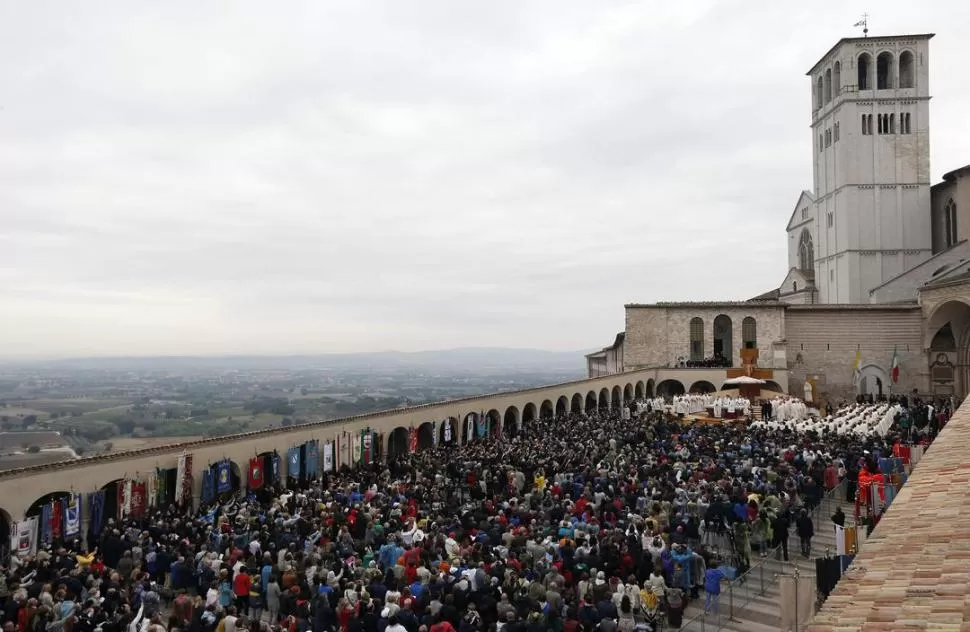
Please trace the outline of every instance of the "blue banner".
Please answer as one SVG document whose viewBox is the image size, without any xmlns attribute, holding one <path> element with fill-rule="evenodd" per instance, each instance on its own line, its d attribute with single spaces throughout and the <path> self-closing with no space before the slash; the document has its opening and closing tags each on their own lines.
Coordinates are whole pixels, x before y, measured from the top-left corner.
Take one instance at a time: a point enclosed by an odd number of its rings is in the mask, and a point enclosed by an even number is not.
<svg viewBox="0 0 970 632">
<path fill-rule="evenodd" d="M 299 446 L 288 448 L 287 465 L 287 473 L 289 478 L 296 479 L 300 477 L 301 471 L 301 447 Z"/>
<path fill-rule="evenodd" d="M 91 516 L 90 527 L 90 532 L 95 536 L 99 536 L 103 527 L 104 517 L 105 491 L 101 490 L 88 494 L 88 503 Z"/>
<path fill-rule="evenodd" d="M 47 545 L 51 543 L 53 538 L 52 531 L 51 514 L 52 506 L 51 502 L 47 502 L 42 506 L 40 519 L 41 523 L 40 529 L 41 533 L 41 543 Z"/>
<path fill-rule="evenodd" d="M 215 482 L 214 467 L 212 466 L 203 471 L 202 486 L 202 503 L 209 504 L 215 499 Z"/>
<path fill-rule="evenodd" d="M 485 437 L 487 434 L 487 423 L 486 418 L 484 412 L 478 416 L 477 425 L 477 429 L 476 427 L 478 437 Z"/>
<path fill-rule="evenodd" d="M 217 478 L 217 483 L 216 487 L 217 493 L 222 494 L 232 491 L 231 470 L 231 465 L 229 459 L 224 459 L 218 463 L 216 468 Z"/>
<path fill-rule="evenodd" d="M 76 537 L 80 534 L 82 513 L 81 495 L 72 493 L 69 497 L 63 500 L 64 530 L 64 539 Z"/>
<path fill-rule="evenodd" d="M 305 455 L 306 453 L 304 474 L 308 479 L 313 480 L 318 477 L 319 469 L 319 444 L 318 440 L 311 440 L 305 444 Z"/>
</svg>

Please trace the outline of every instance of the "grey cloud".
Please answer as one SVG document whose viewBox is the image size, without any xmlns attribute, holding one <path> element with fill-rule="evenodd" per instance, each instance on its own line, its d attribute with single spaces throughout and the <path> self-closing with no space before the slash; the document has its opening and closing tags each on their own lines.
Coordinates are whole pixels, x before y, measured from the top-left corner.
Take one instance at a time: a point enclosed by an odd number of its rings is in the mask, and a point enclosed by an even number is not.
<svg viewBox="0 0 970 632">
<path fill-rule="evenodd" d="M 147 6 L 113 0 L 85 6 L 40 1 L 0 4 L 0 54 L 13 61 L 0 67 L 0 274 L 5 290 L 0 339 L 5 355 L 339 351 L 490 344 L 564 349 L 601 346 L 623 325 L 622 303 L 668 299 L 743 298 L 778 285 L 785 272 L 785 224 L 800 190 L 811 187 L 810 87 L 803 73 L 868 8 L 855 0 L 835 11 L 817 11 L 817 4 L 730 0 L 680 3 L 501 1 L 478 5 L 447 0 L 292 2 L 282 8 L 251 0 L 224 5 L 177 1 Z M 940 2 L 931 16 L 907 2 L 881 4 L 875 32 L 935 31 L 933 68 L 967 57 L 969 16 L 960 2 Z M 970 91 L 957 75 L 934 70 L 933 174 L 964 164 L 970 125 L 963 116 Z M 711 250 L 731 253 L 728 261 L 711 261 Z M 723 270 L 733 266 L 746 271 L 725 281 Z"/>
</svg>

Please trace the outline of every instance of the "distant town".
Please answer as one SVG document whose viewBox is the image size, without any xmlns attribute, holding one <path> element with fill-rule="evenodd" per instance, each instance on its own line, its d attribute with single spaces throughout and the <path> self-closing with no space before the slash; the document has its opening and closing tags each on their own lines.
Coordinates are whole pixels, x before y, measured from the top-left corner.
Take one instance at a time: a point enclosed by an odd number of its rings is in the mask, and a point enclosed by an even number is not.
<svg viewBox="0 0 970 632">
<path fill-rule="evenodd" d="M 489 393 L 516 390 L 584 378 L 583 353 L 490 349 L 460 349 L 412 354 L 350 354 L 341 356 L 205 358 L 109 358 L 0 366 L 0 470 L 78 458 L 82 456 L 293 425 Z"/>
</svg>

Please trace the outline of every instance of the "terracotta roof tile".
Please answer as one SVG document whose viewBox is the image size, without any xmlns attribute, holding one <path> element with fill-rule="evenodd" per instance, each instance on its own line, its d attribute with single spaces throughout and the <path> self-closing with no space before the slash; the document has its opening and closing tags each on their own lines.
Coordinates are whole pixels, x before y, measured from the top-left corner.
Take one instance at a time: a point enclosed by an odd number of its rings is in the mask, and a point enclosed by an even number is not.
<svg viewBox="0 0 970 632">
<path fill-rule="evenodd" d="M 892 631 L 929 630 L 970 632 L 970 466 L 967 460 L 966 437 L 970 435 L 970 403 L 958 411 L 914 469 L 906 484 L 855 559 L 852 566 L 804 632 Z"/>
</svg>

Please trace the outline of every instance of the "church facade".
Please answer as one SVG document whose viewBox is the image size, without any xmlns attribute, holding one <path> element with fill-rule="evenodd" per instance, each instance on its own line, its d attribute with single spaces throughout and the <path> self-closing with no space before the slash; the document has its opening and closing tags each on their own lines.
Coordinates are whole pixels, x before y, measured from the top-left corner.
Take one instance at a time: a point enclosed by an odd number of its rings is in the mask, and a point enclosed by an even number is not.
<svg viewBox="0 0 970 632">
<path fill-rule="evenodd" d="M 587 356 L 589 375 L 645 368 L 680 372 L 715 368 L 727 372 L 739 366 L 745 349 L 756 349 L 758 367 L 780 374 L 774 384 L 800 396 L 808 381 L 821 400 L 847 399 L 861 393 L 917 392 L 966 397 L 970 387 L 970 166 L 950 171 L 935 185 L 930 182 L 929 59 L 931 34 L 841 39 L 809 70 L 814 190 L 800 192 L 787 224 L 788 269 L 780 286 L 744 302 L 627 304 L 626 327 L 611 346 Z"/>
</svg>

